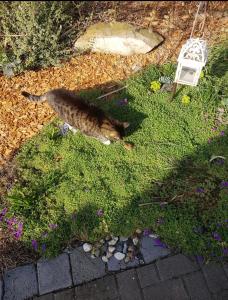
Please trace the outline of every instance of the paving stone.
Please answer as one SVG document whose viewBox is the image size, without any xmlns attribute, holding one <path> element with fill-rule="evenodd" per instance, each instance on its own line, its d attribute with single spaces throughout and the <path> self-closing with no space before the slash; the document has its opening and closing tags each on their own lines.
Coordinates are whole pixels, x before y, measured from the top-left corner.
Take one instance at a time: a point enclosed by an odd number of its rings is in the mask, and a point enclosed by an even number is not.
<svg viewBox="0 0 228 300">
<path fill-rule="evenodd" d="M 33 300 L 54 300 L 54 296 L 53 293 L 49 293 L 51 294 L 41 295 L 43 296 L 33 298 Z"/>
<path fill-rule="evenodd" d="M 194 271 L 198 269 L 198 267 L 197 263 L 190 260 L 185 256 L 181 254 L 177 254 L 179 255 L 172 256 L 162 260 L 157 261 L 156 263 L 159 271 L 160 276 L 162 280 L 170 279 L 170 278 L 186 274 Z"/>
<path fill-rule="evenodd" d="M 74 296 L 75 298 L 74 288 L 70 288 L 72 289 L 67 289 L 65 290 L 54 294 L 54 300 L 71 300 L 75 299 Z"/>
<path fill-rule="evenodd" d="M 223 290 L 224 289 L 228 289 L 228 280 L 225 274 L 225 272 L 221 265 L 219 264 L 214 263 L 210 263 L 210 264 L 204 266 L 202 269 L 208 285 L 209 289 L 212 293 L 217 293 Z"/>
<path fill-rule="evenodd" d="M 38 293 L 37 279 L 36 275 L 35 266 L 31 264 L 32 265 L 28 265 L 16 268 L 6 272 L 4 276 L 5 291 L 4 300 L 20 300 L 28 298 L 37 295 Z"/>
<path fill-rule="evenodd" d="M 126 271 L 125 271 L 116 275 L 119 289 L 119 292 L 122 300 L 141 300 L 140 288 L 138 283 L 137 280 L 137 275 L 134 269 Z"/>
<path fill-rule="evenodd" d="M 228 276 L 228 263 L 226 262 L 224 262 L 223 265 L 223 267 L 225 271 L 227 278 Z"/>
<path fill-rule="evenodd" d="M 106 276 L 106 277 L 94 281 L 77 287 L 75 289 L 75 299 L 78 300 L 114 300 L 118 299 L 118 293 L 116 284 L 114 276 Z"/>
<path fill-rule="evenodd" d="M 191 298 L 192 299 L 203 300 L 207 300 L 211 299 L 210 293 L 209 292 L 204 278 L 202 273 L 199 271 L 192 273 L 187 275 L 183 278 L 188 292 Z"/>
<path fill-rule="evenodd" d="M 108 271 L 112 272 L 117 271 L 123 270 L 127 268 L 127 267 L 123 260 L 121 261 L 117 260 L 113 255 L 108 261 L 107 265 L 108 267 Z"/>
<path fill-rule="evenodd" d="M 68 255 L 64 253 L 55 258 L 51 260 L 40 262 L 37 263 L 38 277 L 39 291 L 40 295 L 42 295 L 50 292 L 69 287 L 72 285 L 72 281 L 70 271 L 70 266 L 69 259 Z"/>
<path fill-rule="evenodd" d="M 220 300 L 227 300 L 228 298 L 228 290 L 225 290 L 220 293 L 221 294 L 215 295 L 217 296 L 213 299 Z"/>
<path fill-rule="evenodd" d="M 0 282 L 0 300 L 2 299 L 3 293 L 3 284 L 1 280 Z"/>
<path fill-rule="evenodd" d="M 147 300 L 153 300 L 151 299 L 160 300 L 185 300 L 189 299 L 185 290 L 182 282 L 181 279 L 172 279 L 174 280 L 170 280 L 163 282 L 162 282 L 156 285 L 146 287 L 143 289 L 144 299 Z"/>
<path fill-rule="evenodd" d="M 72 268 L 72 272 L 74 285 L 76 285 L 96 279 L 102 277 L 107 274 L 106 273 L 105 268 L 105 265 L 99 256 L 99 258 L 92 259 L 89 254 L 85 253 L 82 249 L 75 249 L 70 255 L 71 264 Z"/>
<path fill-rule="evenodd" d="M 141 287 L 144 288 L 144 287 L 158 283 L 160 281 L 157 274 L 156 269 L 154 264 L 150 264 L 137 269 L 138 276 L 140 283 Z"/>
<path fill-rule="evenodd" d="M 149 237 L 143 237 L 141 241 L 141 243 L 140 250 L 143 256 L 145 263 L 149 263 L 154 261 L 157 259 L 168 255 L 170 252 L 168 249 L 156 246 L 156 244 L 153 238 Z"/>
</svg>

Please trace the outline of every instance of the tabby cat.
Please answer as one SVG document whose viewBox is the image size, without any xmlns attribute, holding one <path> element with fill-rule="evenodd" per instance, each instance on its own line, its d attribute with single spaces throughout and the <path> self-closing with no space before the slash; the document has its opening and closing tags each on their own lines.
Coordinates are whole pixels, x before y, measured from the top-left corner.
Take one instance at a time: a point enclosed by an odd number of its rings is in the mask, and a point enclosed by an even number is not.
<svg viewBox="0 0 228 300">
<path fill-rule="evenodd" d="M 106 116 L 104 112 L 99 108 L 92 105 L 87 104 L 83 99 L 76 95 L 72 92 L 65 89 L 55 89 L 49 91 L 41 96 L 33 95 L 26 92 L 22 92 L 22 95 L 32 101 L 47 101 L 54 111 L 58 114 L 60 118 L 68 124 L 70 129 L 75 133 L 78 129 L 84 134 L 95 138 L 100 141 L 104 144 L 109 145 L 113 141 L 117 141 L 122 140 L 125 134 L 124 129 L 128 127 L 129 123 L 125 122 L 121 122 Z"/>
</svg>

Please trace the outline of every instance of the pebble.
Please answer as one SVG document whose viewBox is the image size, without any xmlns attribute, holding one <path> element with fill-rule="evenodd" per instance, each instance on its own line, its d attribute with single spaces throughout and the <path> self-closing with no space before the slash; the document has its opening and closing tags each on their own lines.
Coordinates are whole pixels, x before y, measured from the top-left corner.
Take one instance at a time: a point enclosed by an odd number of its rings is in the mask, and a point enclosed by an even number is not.
<svg viewBox="0 0 228 300">
<path fill-rule="evenodd" d="M 133 237 L 133 241 L 132 239 L 134 245 L 136 246 L 138 244 L 139 240 L 136 236 L 134 239 Z"/>
<path fill-rule="evenodd" d="M 130 260 L 131 259 L 127 256 L 124 261 L 126 263 L 128 263 Z"/>
<path fill-rule="evenodd" d="M 160 237 L 156 234 L 150 234 L 149 237 L 153 238 L 157 238 Z"/>
<path fill-rule="evenodd" d="M 125 258 L 125 254 L 124 254 L 120 252 L 116 252 L 114 255 L 114 257 L 118 260 L 123 260 Z"/>
<path fill-rule="evenodd" d="M 115 251 L 115 247 L 111 246 L 109 246 L 108 249 L 109 252 L 112 253 Z"/>
<path fill-rule="evenodd" d="M 108 243 L 110 246 L 114 246 L 117 242 L 118 241 L 118 237 L 114 237 L 113 239 L 108 242 Z"/>
<path fill-rule="evenodd" d="M 113 256 L 113 253 L 109 252 L 107 252 L 106 256 L 108 259 Z"/>
<path fill-rule="evenodd" d="M 121 242 L 124 242 L 128 240 L 128 238 L 126 237 L 121 236 L 120 239 Z"/>
<path fill-rule="evenodd" d="M 126 243 L 125 242 L 123 248 L 122 252 L 126 254 L 127 252 L 127 247 L 128 247 Z"/>
<path fill-rule="evenodd" d="M 86 252 L 90 252 L 92 249 L 92 245 L 88 243 L 84 243 L 83 246 L 83 250 Z"/>
<path fill-rule="evenodd" d="M 106 256 L 102 256 L 102 261 L 106 263 L 108 262 L 108 257 Z"/>
<path fill-rule="evenodd" d="M 140 235 L 142 232 L 142 230 L 140 229 L 136 229 L 136 231 L 135 232 Z"/>
</svg>

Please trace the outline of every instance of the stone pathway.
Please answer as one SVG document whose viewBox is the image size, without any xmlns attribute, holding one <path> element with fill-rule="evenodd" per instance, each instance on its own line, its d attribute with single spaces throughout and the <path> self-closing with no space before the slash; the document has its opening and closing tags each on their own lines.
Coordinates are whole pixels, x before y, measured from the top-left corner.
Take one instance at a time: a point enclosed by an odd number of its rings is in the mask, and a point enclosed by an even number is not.
<svg viewBox="0 0 228 300">
<path fill-rule="evenodd" d="M 122 261 L 116 260 L 114 256 L 110 259 L 108 263 L 104 263 L 100 257 L 92 258 L 90 253 L 85 253 L 81 247 L 75 249 L 69 252 L 64 253 L 53 259 L 49 260 L 39 260 L 36 265 L 32 264 L 23 266 L 7 271 L 0 282 L 0 300 L 22 300 L 26 299 L 55 300 L 66 300 L 70 299 L 81 300 L 148 300 L 153 299 L 158 300 L 175 299 L 203 299 L 207 300 L 212 299 L 228 299 L 228 264 L 219 264 L 211 263 L 207 265 L 201 265 L 193 259 L 180 254 L 171 255 L 169 250 L 164 248 L 155 246 L 152 238 L 148 237 L 143 237 L 141 245 L 141 251 L 143 258 L 140 262 L 134 261 L 127 264 Z"/>
</svg>

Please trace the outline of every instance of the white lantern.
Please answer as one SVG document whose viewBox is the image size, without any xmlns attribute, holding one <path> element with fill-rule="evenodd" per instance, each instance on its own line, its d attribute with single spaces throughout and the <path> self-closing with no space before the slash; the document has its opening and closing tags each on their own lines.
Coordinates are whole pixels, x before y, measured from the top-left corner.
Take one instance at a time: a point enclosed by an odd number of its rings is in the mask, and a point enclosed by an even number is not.
<svg viewBox="0 0 228 300">
<path fill-rule="evenodd" d="M 181 84 L 193 86 L 196 86 L 198 82 L 202 68 L 205 66 L 207 59 L 207 54 L 208 56 L 206 41 L 198 38 L 195 39 L 191 38 L 182 46 L 182 48 L 178 58 L 178 64 L 174 82 Z"/>
</svg>

